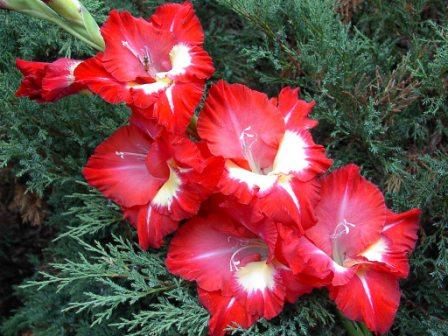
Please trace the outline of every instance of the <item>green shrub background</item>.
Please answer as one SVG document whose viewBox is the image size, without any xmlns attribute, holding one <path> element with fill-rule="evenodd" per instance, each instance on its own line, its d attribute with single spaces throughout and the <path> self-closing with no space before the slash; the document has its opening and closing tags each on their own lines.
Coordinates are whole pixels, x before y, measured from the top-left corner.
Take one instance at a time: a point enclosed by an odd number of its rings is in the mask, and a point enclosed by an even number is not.
<svg viewBox="0 0 448 336">
<path fill-rule="evenodd" d="M 418 245 L 411 259 L 412 270 L 409 278 L 401 282 L 402 293 L 401 304 L 391 335 L 448 335 L 448 301 L 447 278 L 448 252 L 448 32 L 447 1 L 401 0 L 390 1 L 374 0 L 193 0 L 206 32 L 206 47 L 213 57 L 217 71 L 212 80 L 223 78 L 231 82 L 240 82 L 275 96 L 282 86 L 301 86 L 303 98 L 318 102 L 313 115 L 320 123 L 314 134 L 318 142 L 325 145 L 336 167 L 351 162 L 361 165 L 363 174 L 381 187 L 385 193 L 389 207 L 398 212 L 417 206 L 423 209 Z M 13 97 L 21 78 L 14 65 L 15 57 L 48 61 L 64 56 L 84 59 L 94 52 L 52 25 L 22 15 L 1 11 L 0 17 L 0 158 L 2 188 L 10 187 L 16 183 L 26 185 L 30 194 L 43 199 L 46 219 L 39 229 L 32 228 L 34 237 L 46 231 L 45 249 L 26 252 L 32 275 L 9 295 L 20 299 L 22 305 L 0 318 L 0 331 L 5 335 L 91 335 L 206 335 L 208 312 L 198 304 L 194 285 L 169 275 L 164 266 L 165 250 L 142 252 L 136 245 L 135 233 L 123 219 L 117 207 L 85 184 L 80 170 L 97 144 L 126 122 L 129 112 L 125 107 L 108 105 L 97 97 L 80 95 L 66 98 L 57 103 L 40 105 L 28 100 Z M 333 304 L 322 289 L 300 298 L 296 304 L 287 306 L 280 316 L 270 321 L 262 320 L 248 331 L 236 331 L 242 335 L 344 335 L 344 330 Z M 132 0 L 83 0 L 99 22 L 103 22 L 110 8 L 126 9 L 138 16 L 148 17 L 162 1 Z M 20 243 L 31 244 L 16 225 L 1 226 L 0 260 L 7 260 Z"/>
</svg>

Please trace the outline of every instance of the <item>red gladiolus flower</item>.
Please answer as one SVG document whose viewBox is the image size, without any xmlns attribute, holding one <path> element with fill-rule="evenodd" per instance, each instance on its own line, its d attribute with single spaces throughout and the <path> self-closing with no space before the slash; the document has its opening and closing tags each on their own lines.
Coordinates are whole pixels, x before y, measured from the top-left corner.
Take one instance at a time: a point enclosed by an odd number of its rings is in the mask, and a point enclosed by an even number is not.
<svg viewBox="0 0 448 336">
<path fill-rule="evenodd" d="M 166 264 L 170 272 L 197 283 L 200 300 L 211 313 L 210 325 L 210 335 L 224 335 L 227 326 L 241 326 L 247 328 L 261 318 L 271 319 L 280 313 L 285 302 L 295 302 L 298 296 L 309 292 L 315 287 L 320 286 L 311 277 L 300 275 L 293 275 L 290 269 L 276 258 L 277 233 L 276 224 L 268 219 L 263 219 L 255 225 L 237 221 L 237 213 L 230 216 L 228 212 L 235 212 L 235 207 L 231 206 L 227 211 L 213 207 L 207 202 L 207 215 L 203 217 L 195 217 L 179 229 L 170 244 Z"/>
<path fill-rule="evenodd" d="M 349 165 L 335 171 L 322 179 L 321 201 L 315 208 L 317 223 L 305 232 L 305 236 L 300 237 L 290 228 L 283 228 L 280 233 L 282 244 L 282 252 L 293 272 L 311 274 L 323 279 L 328 278 L 330 295 L 342 312 L 351 319 L 365 322 L 370 330 L 381 333 L 386 332 L 392 325 L 399 303 L 400 296 L 398 279 L 407 277 L 409 268 L 407 254 L 413 250 L 416 240 L 420 212 L 417 208 L 401 214 L 395 214 L 386 208 L 383 196 L 376 186 L 364 179 L 359 173 L 359 168 L 354 165 Z"/>
<path fill-rule="evenodd" d="M 28 61 L 17 59 L 16 64 L 17 68 L 21 71 L 24 77 L 20 86 L 16 93 L 17 97 L 26 97 L 41 102 L 54 102 L 66 96 L 77 93 L 82 90 L 84 86 L 75 81 L 74 71 L 81 61 L 65 58 L 61 58 L 52 63 L 36 62 Z"/>
<path fill-rule="evenodd" d="M 133 124 L 120 128 L 109 138 L 97 147 L 94 153 L 83 170 L 83 174 L 88 182 L 99 189 L 105 196 L 113 200 L 122 207 L 126 215 L 137 229 L 140 246 L 144 249 L 151 247 L 159 247 L 163 242 L 163 237 L 175 230 L 180 220 L 191 217 L 197 212 L 200 204 L 210 193 L 222 171 L 222 161 L 216 158 L 206 157 L 206 151 L 201 149 L 201 145 L 197 145 L 184 137 L 165 133 L 155 139 L 150 136 L 161 131 L 136 117 L 130 120 Z"/>
<path fill-rule="evenodd" d="M 202 95 L 205 81 L 213 74 L 214 70 L 211 59 L 202 47 L 204 37 L 202 29 L 191 4 L 186 2 L 182 4 L 169 4 L 159 7 L 149 21 L 133 17 L 127 12 L 112 11 L 108 19 L 101 30 L 106 46 L 105 51 L 84 62 L 75 73 L 77 79 L 86 84 L 89 89 L 111 103 L 126 103 L 140 109 L 149 118 L 156 118 L 158 122 L 172 132 L 181 133 L 185 130 Z"/>
<path fill-rule="evenodd" d="M 314 104 L 297 99 L 298 89 L 284 88 L 278 98 L 269 100 L 265 94 L 252 90 L 240 84 L 229 84 L 221 80 L 211 88 L 203 111 L 199 114 L 198 131 L 201 138 L 205 140 L 212 154 L 223 157 L 225 161 L 225 170 L 218 189 L 224 194 L 236 196 L 239 201 L 245 204 L 255 201 L 257 206 L 271 219 L 282 221 L 295 220 L 300 228 L 309 226 L 313 224 L 312 206 L 318 198 L 318 185 L 314 179 L 316 175 L 325 172 L 332 162 L 326 157 L 324 147 L 315 144 L 308 130 L 318 123 L 307 118 Z"/>
</svg>

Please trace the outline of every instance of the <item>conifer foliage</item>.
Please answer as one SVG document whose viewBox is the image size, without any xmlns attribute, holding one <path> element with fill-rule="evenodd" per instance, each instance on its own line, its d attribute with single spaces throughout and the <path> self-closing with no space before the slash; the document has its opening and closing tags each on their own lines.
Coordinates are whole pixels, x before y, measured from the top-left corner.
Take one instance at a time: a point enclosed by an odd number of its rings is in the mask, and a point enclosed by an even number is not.
<svg viewBox="0 0 448 336">
<path fill-rule="evenodd" d="M 42 255 L 33 256 L 34 275 L 14 289 L 23 304 L 0 320 L 4 335 L 221 335 L 231 333 L 246 335 L 369 335 L 373 333 L 442 335 L 448 332 L 446 276 L 448 261 L 448 210 L 447 95 L 448 53 L 447 10 L 444 1 L 298 1 L 218 0 L 163 4 L 159 1 L 25 1 L 3 0 L 0 26 L 3 49 L 0 60 L 1 91 L 0 158 L 2 166 L 43 203 L 45 223 L 55 234 Z M 6 256 L 18 238 L 9 233 L 0 247 Z"/>
</svg>

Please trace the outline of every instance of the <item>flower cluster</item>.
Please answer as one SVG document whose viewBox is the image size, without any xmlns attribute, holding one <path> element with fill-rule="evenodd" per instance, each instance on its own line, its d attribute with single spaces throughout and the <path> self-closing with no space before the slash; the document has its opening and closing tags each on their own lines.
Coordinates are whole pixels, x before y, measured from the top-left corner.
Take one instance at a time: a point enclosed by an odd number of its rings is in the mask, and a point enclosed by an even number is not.
<svg viewBox="0 0 448 336">
<path fill-rule="evenodd" d="M 210 312 L 210 335 L 223 335 L 229 326 L 248 327 L 261 318 L 271 319 L 281 312 L 286 302 L 294 303 L 299 296 L 318 288 L 326 287 L 340 311 L 351 319 L 364 322 L 371 331 L 382 333 L 391 328 L 400 300 L 399 279 L 407 277 L 409 271 L 408 256 L 415 246 L 420 210 L 414 209 L 397 215 L 386 207 L 383 195 L 377 187 L 362 177 L 357 166 L 351 164 L 327 173 L 333 161 L 326 156 L 324 147 L 315 143 L 310 132 L 318 123 L 309 117 L 315 103 L 299 99 L 299 90 L 286 87 L 274 99 L 240 84 L 230 84 L 221 80 L 211 87 L 197 119 L 193 114 L 202 98 L 205 82 L 214 72 L 211 58 L 203 48 L 204 34 L 191 4 L 187 2 L 182 4 L 164 4 L 148 20 L 133 17 L 127 12 L 112 11 L 101 30 L 106 50 L 85 61 L 62 59 L 50 64 L 18 60 L 17 65 L 26 77 L 16 94 L 40 101 L 51 101 L 87 89 L 110 103 L 126 103 L 132 111 L 129 124 L 120 128 L 96 148 L 83 171 L 86 180 L 121 207 L 124 215 L 136 229 L 141 249 L 159 248 L 167 235 L 176 232 L 169 245 L 166 263 L 169 272 L 196 283 L 200 300 Z M 187 128 L 195 127 L 194 136 Z"/>
</svg>

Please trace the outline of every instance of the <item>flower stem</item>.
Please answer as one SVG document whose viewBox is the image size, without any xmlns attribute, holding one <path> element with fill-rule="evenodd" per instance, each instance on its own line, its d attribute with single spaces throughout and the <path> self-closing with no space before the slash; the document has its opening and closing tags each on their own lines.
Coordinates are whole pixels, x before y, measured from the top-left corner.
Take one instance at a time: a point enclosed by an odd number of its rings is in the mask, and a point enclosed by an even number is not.
<svg viewBox="0 0 448 336">
<path fill-rule="evenodd" d="M 357 322 L 350 320 L 347 318 L 338 310 L 338 314 L 347 332 L 350 336 L 373 336 L 373 334 L 367 329 L 363 323 Z"/>
<path fill-rule="evenodd" d="M 77 31 L 77 29 L 72 27 L 68 24 L 57 18 L 51 18 L 47 20 L 50 21 L 54 23 L 66 31 L 95 49 L 101 52 L 104 48 L 100 46 L 94 42 L 85 37 L 82 33 Z"/>
</svg>

